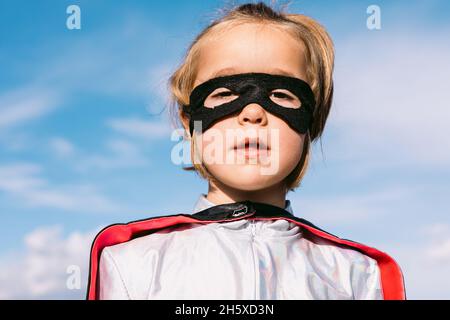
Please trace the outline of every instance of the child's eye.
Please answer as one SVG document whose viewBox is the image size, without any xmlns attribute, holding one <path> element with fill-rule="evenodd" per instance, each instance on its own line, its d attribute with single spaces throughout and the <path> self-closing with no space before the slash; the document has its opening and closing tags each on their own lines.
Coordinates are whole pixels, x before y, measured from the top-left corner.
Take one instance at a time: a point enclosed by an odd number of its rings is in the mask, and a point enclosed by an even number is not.
<svg viewBox="0 0 450 320">
<path fill-rule="evenodd" d="M 289 108 L 299 108 L 301 105 L 300 99 L 297 96 L 286 90 L 279 90 L 275 91 L 272 91 L 270 95 L 270 99 L 277 104 L 284 107 Z"/>
<path fill-rule="evenodd" d="M 294 98 L 291 96 L 285 93 L 281 92 L 272 92 L 273 95 L 277 98 L 285 99 L 288 100 L 292 101 Z"/>
<path fill-rule="evenodd" d="M 238 98 L 238 95 L 236 94 L 232 91 L 228 89 L 224 88 L 219 88 L 214 91 L 206 98 L 204 103 L 205 107 L 210 108 L 214 108 L 225 103 L 227 103 L 232 101 Z"/>
<path fill-rule="evenodd" d="M 230 91 L 222 91 L 224 92 L 215 93 L 217 94 L 213 95 L 213 97 L 228 97 L 234 94 Z"/>
</svg>

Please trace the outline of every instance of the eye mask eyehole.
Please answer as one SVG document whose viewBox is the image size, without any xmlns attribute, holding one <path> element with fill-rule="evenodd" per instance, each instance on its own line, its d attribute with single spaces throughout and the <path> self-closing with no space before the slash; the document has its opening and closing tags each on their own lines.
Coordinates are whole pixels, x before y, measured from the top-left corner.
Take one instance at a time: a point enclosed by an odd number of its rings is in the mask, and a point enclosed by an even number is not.
<svg viewBox="0 0 450 320">
<path fill-rule="evenodd" d="M 285 89 L 275 89 L 270 92 L 270 98 L 273 102 L 282 107 L 295 109 L 299 109 L 301 106 L 301 99 L 291 92 Z"/>
<path fill-rule="evenodd" d="M 229 89 L 222 87 L 215 90 L 210 94 L 207 96 L 204 102 L 204 107 L 206 108 L 210 108 L 212 109 L 217 107 L 226 103 L 228 103 L 239 98 L 239 95 L 233 92 Z"/>
</svg>

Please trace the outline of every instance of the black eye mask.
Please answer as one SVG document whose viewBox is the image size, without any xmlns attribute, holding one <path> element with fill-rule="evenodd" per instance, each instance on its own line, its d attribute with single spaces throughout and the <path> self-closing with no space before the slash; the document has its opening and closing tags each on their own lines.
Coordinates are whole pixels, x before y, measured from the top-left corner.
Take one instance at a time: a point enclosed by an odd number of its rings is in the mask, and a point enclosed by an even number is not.
<svg viewBox="0 0 450 320">
<path fill-rule="evenodd" d="M 190 132 L 192 137 L 194 129 L 194 121 L 202 121 L 202 133 L 212 126 L 214 122 L 239 111 L 249 104 L 254 103 L 258 104 L 266 110 L 285 121 L 290 127 L 300 133 L 306 133 L 312 124 L 313 114 L 315 103 L 314 95 L 309 85 L 304 81 L 297 78 L 280 75 L 275 75 L 263 73 L 242 73 L 233 75 L 213 78 L 195 87 L 191 93 L 190 98 L 190 104 L 183 107 L 184 112 L 188 114 L 190 118 Z M 233 95 L 238 96 L 233 100 L 217 105 L 214 107 L 205 107 L 204 102 L 213 91 L 219 88 L 224 88 L 229 89 Z M 273 101 L 270 97 L 276 89 L 288 90 L 292 94 L 297 97 L 301 104 L 300 107 L 294 108 L 284 106 Z"/>
</svg>

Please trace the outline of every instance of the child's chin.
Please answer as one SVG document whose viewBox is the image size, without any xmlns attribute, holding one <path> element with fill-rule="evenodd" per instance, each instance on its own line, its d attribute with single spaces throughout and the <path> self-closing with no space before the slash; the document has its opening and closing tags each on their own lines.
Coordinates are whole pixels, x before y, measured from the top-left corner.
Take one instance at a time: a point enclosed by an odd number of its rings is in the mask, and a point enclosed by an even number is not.
<svg viewBox="0 0 450 320">
<path fill-rule="evenodd" d="M 238 182 L 233 183 L 233 187 L 238 190 L 245 191 L 256 191 L 266 189 L 274 185 L 276 183 L 266 180 L 262 181 L 258 179 L 249 179 L 247 180 L 243 179 Z"/>
<path fill-rule="evenodd" d="M 245 191 L 253 191 L 262 189 L 267 188 L 276 184 L 280 180 L 277 175 L 263 174 L 261 172 L 261 167 L 254 165 L 253 166 L 247 165 L 243 165 L 239 166 L 233 166 L 233 168 L 228 168 L 224 170 L 220 170 L 215 176 L 222 182 L 231 187 Z"/>
</svg>

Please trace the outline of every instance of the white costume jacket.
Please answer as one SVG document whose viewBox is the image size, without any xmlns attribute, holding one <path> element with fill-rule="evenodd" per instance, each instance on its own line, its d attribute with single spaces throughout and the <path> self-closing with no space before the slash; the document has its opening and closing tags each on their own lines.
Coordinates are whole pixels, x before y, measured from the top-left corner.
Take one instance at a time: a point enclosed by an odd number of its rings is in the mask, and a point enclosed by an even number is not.
<svg viewBox="0 0 450 320">
<path fill-rule="evenodd" d="M 337 237 L 294 215 L 288 199 L 285 209 L 266 204 L 247 201 L 218 205 L 211 204 L 202 193 L 192 214 L 183 214 L 155 217 L 126 224 L 116 224 L 103 229 L 97 236 L 92 245 L 87 298 L 92 299 L 401 299 L 406 299 L 402 272 L 397 263 L 386 253 L 359 243 Z"/>
</svg>

